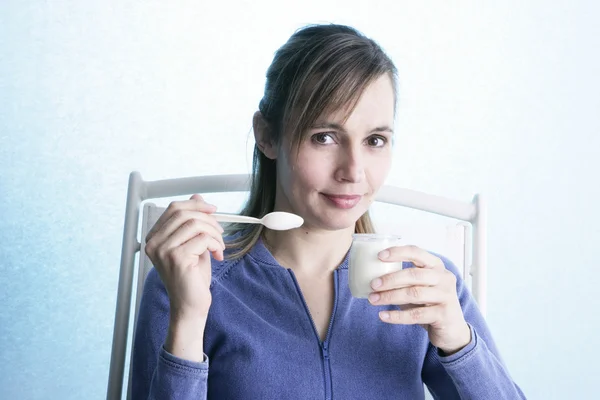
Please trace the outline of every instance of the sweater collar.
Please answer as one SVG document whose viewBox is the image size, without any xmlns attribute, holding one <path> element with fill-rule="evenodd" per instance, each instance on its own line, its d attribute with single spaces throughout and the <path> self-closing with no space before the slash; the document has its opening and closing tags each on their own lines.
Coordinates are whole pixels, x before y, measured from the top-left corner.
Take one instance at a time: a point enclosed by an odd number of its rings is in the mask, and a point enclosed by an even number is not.
<svg viewBox="0 0 600 400">
<path fill-rule="evenodd" d="M 266 247 L 262 237 L 259 238 L 253 247 L 250 249 L 249 254 L 255 259 L 263 263 L 273 266 L 283 267 L 279 264 L 267 247 Z M 349 255 L 350 251 L 348 251 L 345 256 L 342 262 L 336 269 L 348 269 L 348 265 Z"/>
</svg>

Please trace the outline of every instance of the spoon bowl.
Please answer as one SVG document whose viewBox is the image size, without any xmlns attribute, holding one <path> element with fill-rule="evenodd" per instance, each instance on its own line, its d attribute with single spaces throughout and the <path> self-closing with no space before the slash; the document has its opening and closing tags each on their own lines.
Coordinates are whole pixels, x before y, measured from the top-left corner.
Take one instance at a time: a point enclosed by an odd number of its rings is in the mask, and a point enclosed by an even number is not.
<svg viewBox="0 0 600 400">
<path fill-rule="evenodd" d="M 266 227 L 273 230 L 287 230 L 297 228 L 303 225 L 303 218 L 295 214 L 290 213 L 286 212 L 271 212 L 263 217 L 260 222 Z"/>
</svg>

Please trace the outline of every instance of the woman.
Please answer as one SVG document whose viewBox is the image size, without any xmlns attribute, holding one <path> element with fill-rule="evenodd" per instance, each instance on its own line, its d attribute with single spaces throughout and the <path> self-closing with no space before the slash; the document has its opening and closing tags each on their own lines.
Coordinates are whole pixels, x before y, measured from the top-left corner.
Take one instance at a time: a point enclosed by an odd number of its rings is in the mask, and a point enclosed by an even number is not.
<svg viewBox="0 0 600 400">
<path fill-rule="evenodd" d="M 296 230 L 274 232 L 260 226 L 232 225 L 226 233 L 210 214 L 217 210 L 195 194 L 190 200 L 172 203 L 148 235 L 146 250 L 155 267 L 150 273 L 144 289 L 134 341 L 133 370 L 133 398 L 169 399 L 422 399 L 425 383 L 436 398 L 511 399 L 525 398 L 503 366 L 487 326 L 453 264 L 414 246 L 391 248 L 379 254 L 382 261 L 411 261 L 413 266 L 374 280 L 369 300 L 352 298 L 348 288 L 347 257 L 353 234 L 374 232 L 368 210 L 391 167 L 397 81 L 395 66 L 376 43 L 351 28 L 338 25 L 316 25 L 297 31 L 277 53 L 268 71 L 265 92 L 253 121 L 256 143 L 250 196 L 242 214 L 258 217 L 274 210 L 287 211 L 303 216 L 304 225 Z"/>
</svg>

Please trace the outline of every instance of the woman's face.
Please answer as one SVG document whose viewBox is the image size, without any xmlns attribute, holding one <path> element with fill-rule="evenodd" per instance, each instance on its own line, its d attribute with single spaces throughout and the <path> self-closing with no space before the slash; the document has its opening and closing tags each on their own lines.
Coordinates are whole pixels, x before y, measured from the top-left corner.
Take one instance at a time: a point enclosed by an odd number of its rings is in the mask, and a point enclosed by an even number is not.
<svg viewBox="0 0 600 400">
<path fill-rule="evenodd" d="M 277 161 L 278 180 L 275 209 L 293 212 L 303 217 L 307 228 L 330 230 L 338 230 L 353 227 L 357 220 L 367 211 L 380 187 L 384 182 L 391 166 L 395 98 L 391 79 L 386 73 L 366 88 L 348 119 L 344 122 L 345 110 L 328 115 L 321 116 L 310 130 L 306 140 L 301 142 L 297 158 L 295 150 L 289 150 L 289 144 L 284 141 L 277 151 Z"/>
</svg>

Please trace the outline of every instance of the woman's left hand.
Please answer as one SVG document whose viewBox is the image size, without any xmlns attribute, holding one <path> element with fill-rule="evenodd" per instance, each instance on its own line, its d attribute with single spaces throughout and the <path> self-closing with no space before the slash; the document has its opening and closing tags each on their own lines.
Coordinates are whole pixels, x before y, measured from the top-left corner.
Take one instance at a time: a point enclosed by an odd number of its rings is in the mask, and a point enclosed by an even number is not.
<svg viewBox="0 0 600 400">
<path fill-rule="evenodd" d="M 374 291 L 368 298 L 372 305 L 392 305 L 405 306 L 397 311 L 383 311 L 379 313 L 380 319 L 385 322 L 395 324 L 420 324 L 427 332 L 431 343 L 447 355 L 454 354 L 471 342 L 471 331 L 465 320 L 456 291 L 456 277 L 453 273 L 446 269 L 442 260 L 430 253 L 415 246 L 400 246 L 390 248 L 379 253 L 380 260 L 387 262 L 395 262 L 408 261 L 414 264 L 415 268 L 406 268 L 396 272 L 385 275 L 372 281 L 371 285 Z"/>
</svg>

